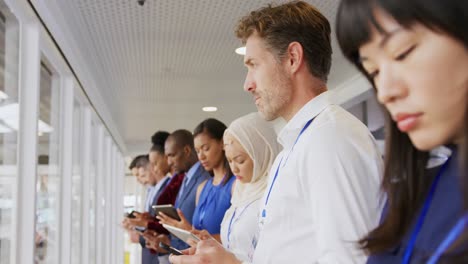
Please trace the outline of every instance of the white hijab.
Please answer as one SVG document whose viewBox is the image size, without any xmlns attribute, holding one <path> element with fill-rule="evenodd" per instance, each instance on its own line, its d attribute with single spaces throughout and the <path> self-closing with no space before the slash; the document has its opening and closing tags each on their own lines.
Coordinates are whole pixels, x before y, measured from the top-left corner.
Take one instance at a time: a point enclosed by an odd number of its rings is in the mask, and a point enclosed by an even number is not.
<svg viewBox="0 0 468 264">
<path fill-rule="evenodd" d="M 277 141 L 277 137 L 272 123 L 265 121 L 257 112 L 251 113 L 239 118 L 232 122 L 225 132 L 234 137 L 242 146 L 253 162 L 253 173 L 251 182 L 243 184 L 237 181 L 235 187 L 231 200 L 232 205 L 229 211 L 237 207 L 245 206 L 255 200 L 260 199 L 263 195 L 267 186 L 268 177 L 269 171 L 275 159 L 281 148 Z"/>
</svg>

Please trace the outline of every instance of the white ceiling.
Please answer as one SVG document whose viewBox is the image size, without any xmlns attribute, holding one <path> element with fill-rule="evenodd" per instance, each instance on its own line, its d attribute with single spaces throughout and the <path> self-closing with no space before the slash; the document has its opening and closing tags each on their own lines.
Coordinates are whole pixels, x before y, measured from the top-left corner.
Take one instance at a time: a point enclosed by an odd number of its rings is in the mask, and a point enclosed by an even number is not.
<svg viewBox="0 0 468 264">
<path fill-rule="evenodd" d="M 249 95 L 242 91 L 242 87 L 246 71 L 242 62 L 242 57 L 234 53 L 234 49 L 240 46 L 240 42 L 235 38 L 233 30 L 238 19 L 249 12 L 271 2 L 267 0 L 244 1 L 236 0 L 147 0 L 144 6 L 140 6 L 136 0 L 49 0 L 39 1 L 44 8 L 53 12 L 45 22 L 50 28 L 51 22 L 69 37 L 64 39 L 54 35 L 59 45 L 73 44 L 82 56 L 83 64 L 75 64 L 71 61 L 73 67 L 85 67 L 90 76 L 82 76 L 78 73 L 78 78 L 92 78 L 111 118 L 105 122 L 112 122 L 129 152 L 144 151 L 149 147 L 150 136 L 157 130 L 165 130 L 172 131 L 179 128 L 193 129 L 199 122 L 208 117 L 218 118 L 228 124 L 237 117 L 256 109 Z M 346 63 L 333 40 L 334 55 L 329 87 L 334 88 L 354 76 L 356 72 Z M 333 28 L 338 0 L 307 1 L 318 7 L 330 21 Z M 213 114 L 201 112 L 201 108 L 208 105 L 218 106 L 219 110 Z"/>
</svg>

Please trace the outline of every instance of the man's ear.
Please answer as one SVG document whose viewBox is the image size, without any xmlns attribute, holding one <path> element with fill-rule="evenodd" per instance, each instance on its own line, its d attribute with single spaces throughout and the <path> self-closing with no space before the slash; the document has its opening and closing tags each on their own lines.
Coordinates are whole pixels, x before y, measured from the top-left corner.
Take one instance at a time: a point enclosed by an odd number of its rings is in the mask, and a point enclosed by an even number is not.
<svg viewBox="0 0 468 264">
<path fill-rule="evenodd" d="M 184 149 L 184 153 L 186 157 L 189 157 L 192 151 L 192 150 L 189 145 L 185 145 L 187 146 L 184 146 L 183 151 Z"/>
<path fill-rule="evenodd" d="M 295 74 L 302 66 L 304 62 L 304 51 L 302 45 L 298 42 L 291 42 L 288 47 L 286 53 L 287 65 L 286 65 L 289 69 L 290 74 Z"/>
</svg>

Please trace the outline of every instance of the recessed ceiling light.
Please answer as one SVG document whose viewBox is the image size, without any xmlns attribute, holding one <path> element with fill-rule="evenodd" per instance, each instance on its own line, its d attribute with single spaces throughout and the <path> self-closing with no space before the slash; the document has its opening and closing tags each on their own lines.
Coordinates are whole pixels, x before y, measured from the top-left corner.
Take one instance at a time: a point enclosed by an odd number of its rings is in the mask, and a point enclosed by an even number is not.
<svg viewBox="0 0 468 264">
<path fill-rule="evenodd" d="M 207 107 L 203 107 L 202 110 L 206 112 L 216 112 L 218 110 L 217 107 L 211 106 L 205 106 Z"/>
<path fill-rule="evenodd" d="M 236 53 L 240 55 L 245 55 L 246 53 L 246 47 L 244 46 L 245 47 L 240 47 L 235 50 Z"/>
</svg>

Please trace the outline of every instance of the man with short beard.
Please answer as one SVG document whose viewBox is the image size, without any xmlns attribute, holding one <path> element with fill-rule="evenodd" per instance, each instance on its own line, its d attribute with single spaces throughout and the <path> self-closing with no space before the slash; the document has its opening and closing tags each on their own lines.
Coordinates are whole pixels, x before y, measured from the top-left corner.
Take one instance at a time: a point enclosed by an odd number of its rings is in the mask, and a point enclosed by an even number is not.
<svg viewBox="0 0 468 264">
<path fill-rule="evenodd" d="M 330 25 L 327 19 L 314 7 L 300 0 L 277 6 L 270 6 L 254 11 L 240 20 L 235 33 L 246 45 L 244 64 L 249 68 L 243 88 L 252 95 L 259 111 L 265 119 L 272 120 L 281 117 L 288 122 L 278 135 L 278 141 L 284 148 L 276 159 L 270 171 L 269 180 L 259 211 L 258 230 L 252 242 L 251 262 L 257 264 L 312 263 L 365 263 L 367 258 L 356 242 L 377 225 L 381 210 L 380 179 L 383 165 L 380 154 L 374 139 L 365 125 L 339 106 L 332 104 L 326 85 L 331 63 Z M 173 256 L 169 259 L 173 263 L 241 263 L 209 239 L 197 244 L 197 253 L 193 256 Z"/>
</svg>

